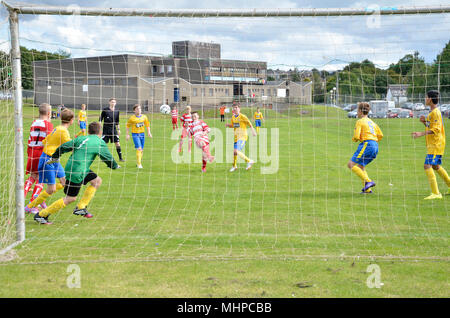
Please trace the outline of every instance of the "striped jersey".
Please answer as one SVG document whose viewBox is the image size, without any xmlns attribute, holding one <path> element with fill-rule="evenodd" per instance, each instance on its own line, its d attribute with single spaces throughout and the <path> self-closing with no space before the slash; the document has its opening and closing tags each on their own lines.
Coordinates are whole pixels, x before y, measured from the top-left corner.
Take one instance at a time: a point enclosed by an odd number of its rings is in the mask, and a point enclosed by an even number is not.
<svg viewBox="0 0 450 318">
<path fill-rule="evenodd" d="M 46 120 L 38 119 L 34 120 L 30 128 L 30 133 L 28 141 L 28 150 L 33 149 L 33 152 L 38 151 L 42 151 L 44 146 L 43 141 L 53 130 L 53 124 Z"/>
<path fill-rule="evenodd" d="M 171 111 L 172 117 L 172 119 L 177 119 L 178 117 L 178 111 L 175 109 Z"/>
<path fill-rule="evenodd" d="M 43 152 L 49 156 L 53 155 L 53 154 L 60 145 L 71 140 L 69 132 L 67 128 L 61 125 L 55 128 L 43 141 L 44 146 L 43 151 Z"/>
<path fill-rule="evenodd" d="M 197 143 L 200 141 L 205 141 L 203 142 L 209 143 L 209 138 L 207 134 L 210 132 L 210 128 L 208 126 L 205 122 L 201 120 L 197 120 L 191 124 L 188 131 L 191 136 L 193 136 L 195 142 Z"/>
<path fill-rule="evenodd" d="M 183 123 L 183 127 L 186 129 L 188 129 L 190 125 L 191 125 L 193 120 L 192 119 L 192 115 L 190 114 L 184 113 L 186 114 L 183 114 L 180 118 L 181 122 Z"/>
<path fill-rule="evenodd" d="M 81 122 L 86 122 L 87 120 L 87 118 L 86 111 L 80 110 L 78 114 L 78 120 Z"/>
</svg>

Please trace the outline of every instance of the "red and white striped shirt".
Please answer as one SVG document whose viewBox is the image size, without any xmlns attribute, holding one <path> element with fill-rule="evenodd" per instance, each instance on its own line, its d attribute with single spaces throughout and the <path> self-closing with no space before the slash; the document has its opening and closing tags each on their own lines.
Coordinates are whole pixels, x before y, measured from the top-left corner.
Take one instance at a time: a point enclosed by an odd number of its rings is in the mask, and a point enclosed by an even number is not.
<svg viewBox="0 0 450 318">
<path fill-rule="evenodd" d="M 50 122 L 46 120 L 36 119 L 38 120 L 34 120 L 30 128 L 30 134 L 28 140 L 28 147 L 36 150 L 43 149 L 43 144 L 42 142 L 47 136 L 49 134 L 53 131 L 53 124 Z"/>
<path fill-rule="evenodd" d="M 209 143 L 209 138 L 207 134 L 210 132 L 210 128 L 208 126 L 205 122 L 201 120 L 197 120 L 191 124 L 188 131 L 191 136 L 193 136 L 195 142 L 197 143 L 201 141 L 203 141 L 207 143 Z"/>
<path fill-rule="evenodd" d="M 178 111 L 175 109 L 171 111 L 172 117 L 172 119 L 177 119 L 178 117 Z"/>
<path fill-rule="evenodd" d="M 189 129 L 190 125 L 191 125 L 193 120 L 192 119 L 192 115 L 190 114 L 184 113 L 180 118 L 181 122 L 183 123 L 183 127 L 186 129 Z"/>
</svg>

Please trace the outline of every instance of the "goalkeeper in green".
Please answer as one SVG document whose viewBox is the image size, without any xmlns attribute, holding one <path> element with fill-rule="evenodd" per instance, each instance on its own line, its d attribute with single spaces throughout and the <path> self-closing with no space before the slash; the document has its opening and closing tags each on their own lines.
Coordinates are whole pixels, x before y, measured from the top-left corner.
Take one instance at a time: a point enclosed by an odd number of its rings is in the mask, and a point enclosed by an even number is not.
<svg viewBox="0 0 450 318">
<path fill-rule="evenodd" d="M 88 128 L 89 136 L 80 136 L 75 139 L 62 144 L 53 154 L 51 159 L 46 163 L 49 164 L 58 161 L 62 154 L 73 151 L 65 167 L 66 181 L 64 188 L 65 197 L 58 200 L 35 215 L 34 220 L 41 224 L 52 224 L 48 220 L 49 215 L 54 214 L 76 200 L 79 192 L 82 186 L 91 183 L 86 189 L 78 205 L 75 209 L 73 213 L 87 218 L 91 218 L 93 214 L 88 213 L 86 207 L 95 195 L 97 189 L 101 186 L 102 180 L 97 174 L 90 170 L 90 166 L 97 156 L 111 169 L 121 168 L 116 162 L 108 149 L 106 144 L 101 138 L 101 125 L 97 122 L 92 122 Z"/>
</svg>

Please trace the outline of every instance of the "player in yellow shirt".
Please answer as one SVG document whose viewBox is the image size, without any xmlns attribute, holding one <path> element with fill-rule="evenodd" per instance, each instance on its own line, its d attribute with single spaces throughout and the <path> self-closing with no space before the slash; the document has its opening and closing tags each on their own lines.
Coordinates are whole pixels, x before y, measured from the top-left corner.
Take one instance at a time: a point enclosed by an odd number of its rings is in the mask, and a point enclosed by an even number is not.
<svg viewBox="0 0 450 318">
<path fill-rule="evenodd" d="M 83 104 L 81 105 L 81 109 L 78 114 L 78 123 L 80 128 L 80 132 L 77 134 L 76 134 L 75 138 L 81 135 L 86 136 L 87 118 L 86 110 L 86 106 L 87 105 Z"/>
<path fill-rule="evenodd" d="M 131 127 L 132 138 L 135 145 L 136 151 L 137 165 L 138 169 L 142 169 L 142 163 L 143 151 L 145 140 L 145 127 L 147 130 L 148 137 L 152 138 L 152 135 L 150 131 L 150 125 L 148 119 L 146 115 L 142 114 L 141 105 L 137 104 L 132 108 L 135 114 L 130 117 L 126 125 L 126 140 L 128 141 L 130 138 L 129 131 Z"/>
<path fill-rule="evenodd" d="M 247 162 L 246 170 L 250 169 L 254 163 L 254 161 L 247 157 L 243 152 L 244 147 L 246 142 L 248 138 L 247 133 L 247 127 L 250 127 L 254 136 L 256 136 L 256 133 L 250 121 L 245 115 L 240 113 L 240 109 L 239 105 L 235 104 L 232 108 L 232 113 L 231 124 L 226 124 L 226 127 L 234 128 L 234 158 L 233 165 L 229 172 L 234 172 L 237 168 L 237 157 L 238 155 Z"/>
<path fill-rule="evenodd" d="M 254 116 L 256 130 L 257 134 L 259 134 L 259 130 L 261 126 L 261 120 L 264 121 L 264 118 L 262 112 L 261 112 L 259 107 L 257 107 L 257 111 L 255 112 L 253 118 Z"/>
<path fill-rule="evenodd" d="M 356 151 L 348 163 L 347 167 L 358 176 L 363 181 L 363 186 L 361 194 L 368 194 L 372 193 L 372 189 L 370 189 L 376 185 L 369 177 L 365 168 L 366 164 L 367 165 L 375 159 L 378 153 L 378 143 L 383 137 L 382 132 L 378 125 L 368 118 L 370 107 L 369 103 L 363 102 L 358 104 L 357 113 L 358 118 L 360 118 L 356 123 L 353 136 L 352 141 L 360 143 Z"/>
<path fill-rule="evenodd" d="M 421 116 L 420 120 L 425 126 L 425 131 L 412 133 L 413 138 L 426 137 L 426 141 L 427 153 L 424 165 L 425 172 L 427 176 L 432 191 L 431 195 L 426 197 L 425 200 L 442 199 L 442 195 L 439 191 L 435 174 L 433 171 L 434 169 L 445 182 L 449 188 L 446 193 L 450 195 L 450 178 L 445 169 L 441 166 L 442 162 L 442 157 L 444 153 L 446 141 L 445 132 L 442 115 L 437 105 L 439 102 L 439 92 L 434 90 L 427 92 L 425 101 L 427 106 L 429 106 L 431 111 L 427 117 Z"/>
<path fill-rule="evenodd" d="M 51 157 L 58 147 L 64 143 L 71 140 L 68 128 L 73 124 L 74 118 L 74 114 L 72 110 L 66 108 L 61 111 L 61 125 L 57 126 L 43 141 L 44 148 L 39 161 L 39 183 L 43 183 L 47 184 L 47 189 L 42 191 L 38 197 L 27 205 L 27 209 L 33 209 L 49 198 L 54 193 L 64 188 L 65 180 L 65 173 L 63 168 L 59 162 L 57 162 L 50 164 L 46 164 L 47 161 L 51 160 Z M 60 183 L 56 184 L 56 178 L 60 179 Z"/>
</svg>

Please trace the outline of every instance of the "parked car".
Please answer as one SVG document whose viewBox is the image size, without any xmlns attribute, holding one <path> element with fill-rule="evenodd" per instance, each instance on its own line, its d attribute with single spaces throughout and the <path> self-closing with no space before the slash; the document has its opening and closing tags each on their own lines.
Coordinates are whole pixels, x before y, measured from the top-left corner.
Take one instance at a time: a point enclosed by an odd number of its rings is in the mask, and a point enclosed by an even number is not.
<svg viewBox="0 0 450 318">
<path fill-rule="evenodd" d="M 388 112 L 387 117 L 390 118 L 398 118 L 400 113 L 402 109 L 400 108 L 393 108 L 395 109 L 390 109 Z"/>
<path fill-rule="evenodd" d="M 357 108 L 357 104 L 350 104 L 346 106 L 342 109 L 345 111 L 349 112 L 355 110 Z"/>
<path fill-rule="evenodd" d="M 398 115 L 398 118 L 413 118 L 414 116 L 412 110 L 408 109 L 401 109 Z"/>
<path fill-rule="evenodd" d="M 413 111 L 414 110 L 419 111 L 424 110 L 426 109 L 424 104 L 422 103 L 417 103 L 415 104 L 414 105 Z"/>
<path fill-rule="evenodd" d="M 414 103 L 408 102 L 404 103 L 402 106 L 402 108 L 407 109 L 413 110 L 414 107 Z"/>
<path fill-rule="evenodd" d="M 348 112 L 348 118 L 356 118 L 357 116 L 357 111 L 355 110 Z"/>
</svg>

